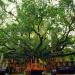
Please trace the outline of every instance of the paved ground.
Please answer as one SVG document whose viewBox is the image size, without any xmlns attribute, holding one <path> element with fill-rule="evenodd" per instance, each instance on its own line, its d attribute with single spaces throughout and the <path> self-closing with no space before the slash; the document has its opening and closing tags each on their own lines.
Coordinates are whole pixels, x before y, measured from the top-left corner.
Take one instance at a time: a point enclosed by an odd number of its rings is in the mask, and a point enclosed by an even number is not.
<svg viewBox="0 0 75 75">
<path fill-rule="evenodd" d="M 10 74 L 13 75 L 25 75 L 23 74 Z"/>
<path fill-rule="evenodd" d="M 75 74 L 55 74 L 58 75 L 75 75 Z M 23 74 L 10 74 L 13 75 L 25 75 Z M 51 75 L 49 72 L 48 75 Z"/>
</svg>

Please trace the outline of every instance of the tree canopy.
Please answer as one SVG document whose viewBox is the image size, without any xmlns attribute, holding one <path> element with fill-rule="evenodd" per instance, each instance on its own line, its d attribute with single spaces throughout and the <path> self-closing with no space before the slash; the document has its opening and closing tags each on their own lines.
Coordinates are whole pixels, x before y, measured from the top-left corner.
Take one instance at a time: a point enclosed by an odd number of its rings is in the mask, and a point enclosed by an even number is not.
<svg viewBox="0 0 75 75">
<path fill-rule="evenodd" d="M 19 3 L 15 0 L 8 0 L 7 3 L 1 0 L 0 1 L 0 53 L 4 53 L 7 54 L 7 52 L 10 53 L 9 51 L 14 51 L 20 56 L 28 58 L 37 57 L 42 58 L 46 58 L 50 56 L 50 55 L 54 53 L 55 54 L 61 54 L 65 52 L 73 52 L 75 48 L 75 15 L 75 6 L 73 0 L 58 0 L 56 5 L 54 1 L 46 0 L 23 0 Z M 10 10 L 7 9 L 11 8 L 9 6 L 11 3 L 12 5 L 13 9 Z M 13 7 L 14 6 L 15 4 L 15 7 Z M 13 10 L 14 9 L 15 9 L 15 11 Z"/>
</svg>

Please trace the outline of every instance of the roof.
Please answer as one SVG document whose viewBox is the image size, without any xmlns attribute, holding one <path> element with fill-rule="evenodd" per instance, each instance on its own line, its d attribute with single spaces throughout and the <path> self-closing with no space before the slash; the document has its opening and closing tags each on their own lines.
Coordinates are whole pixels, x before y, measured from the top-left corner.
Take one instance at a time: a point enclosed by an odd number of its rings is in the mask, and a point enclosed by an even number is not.
<svg viewBox="0 0 75 75">
<path fill-rule="evenodd" d="M 39 71 L 42 70 L 40 71 L 46 70 L 46 68 L 42 68 L 44 67 L 39 63 L 30 63 L 32 64 L 28 64 L 26 70 L 24 71 L 33 71 L 34 70 Z"/>
</svg>

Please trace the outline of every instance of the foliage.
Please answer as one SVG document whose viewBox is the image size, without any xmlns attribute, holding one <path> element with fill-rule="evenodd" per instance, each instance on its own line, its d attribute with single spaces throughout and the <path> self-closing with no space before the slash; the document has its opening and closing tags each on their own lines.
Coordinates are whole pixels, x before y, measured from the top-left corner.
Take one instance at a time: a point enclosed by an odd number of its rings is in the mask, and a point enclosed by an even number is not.
<svg viewBox="0 0 75 75">
<path fill-rule="evenodd" d="M 70 47 L 74 49 L 75 44 L 75 40 L 73 35 L 72 34 L 70 35 L 71 32 L 74 32 L 75 27 L 75 23 L 74 19 L 75 17 L 74 9 L 73 9 L 74 7 L 71 1 L 73 0 L 60 0 L 59 4 L 58 5 L 60 6 L 55 6 L 49 4 L 52 2 L 46 2 L 41 0 L 37 2 L 37 0 L 22 0 L 22 2 L 21 6 L 18 5 L 16 1 L 8 0 L 16 4 L 16 11 L 17 15 L 15 16 L 12 12 L 6 11 L 6 8 L 1 10 L 5 12 L 3 13 L 6 14 L 6 18 L 8 14 L 9 15 L 16 18 L 13 20 L 15 21 L 7 23 L 3 22 L 0 27 L 0 52 L 2 52 L 4 51 L 5 53 L 10 50 L 15 50 L 16 53 L 20 56 L 31 58 L 34 57 L 44 58 L 42 59 L 49 57 L 50 54 L 52 53 L 56 53 L 56 52 L 60 54 L 63 52 L 66 52 L 64 51 L 68 46 L 68 48 Z M 6 27 L 1 27 L 5 24 Z M 4 5 L 6 6 L 5 3 Z M 71 50 L 70 48 L 69 50 Z M 2 9 L 2 6 L 1 7 Z M 1 18 L 2 20 L 2 17 Z"/>
</svg>

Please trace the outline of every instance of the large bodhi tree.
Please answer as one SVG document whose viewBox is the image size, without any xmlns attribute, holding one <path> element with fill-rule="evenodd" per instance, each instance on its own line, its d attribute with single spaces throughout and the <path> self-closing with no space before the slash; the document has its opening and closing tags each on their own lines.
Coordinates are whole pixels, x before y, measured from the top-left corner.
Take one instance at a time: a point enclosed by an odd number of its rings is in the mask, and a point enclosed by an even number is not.
<svg viewBox="0 0 75 75">
<path fill-rule="evenodd" d="M 57 5 L 56 3 L 56 5 L 51 2 L 53 1 L 47 0 L 22 0 L 22 1 L 19 5 L 16 0 L 9 0 L 7 1 L 16 5 L 16 6 L 17 7 L 13 8 L 17 10 L 13 13 L 11 9 L 11 11 L 7 11 L 6 7 L 8 7 L 8 4 L 6 4 L 1 0 L 0 3 L 0 25 L 0 53 L 9 53 L 14 50 L 18 55 L 28 59 L 29 58 L 37 57 L 38 58 L 46 58 L 51 56 L 52 55 L 56 55 L 61 54 L 65 52 L 67 52 L 74 51 L 75 47 L 75 36 L 71 34 L 74 33 L 75 27 L 75 6 L 72 0 L 59 0 Z M 10 19 L 8 24 L 6 20 L 9 16 L 11 20 L 10 22 Z M 14 14 L 15 12 L 16 14 L 16 15 Z"/>
</svg>

